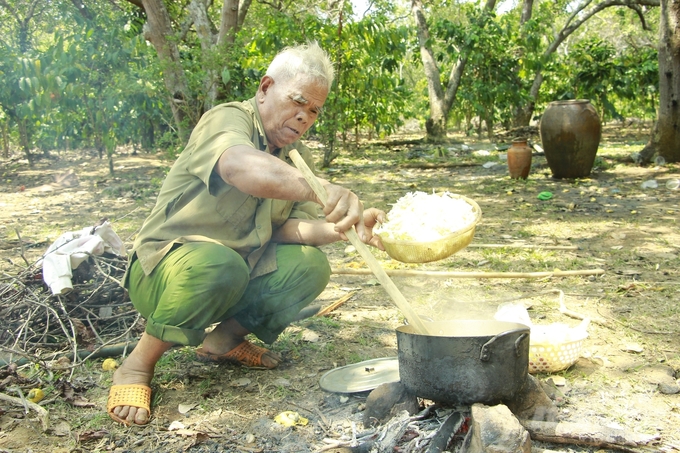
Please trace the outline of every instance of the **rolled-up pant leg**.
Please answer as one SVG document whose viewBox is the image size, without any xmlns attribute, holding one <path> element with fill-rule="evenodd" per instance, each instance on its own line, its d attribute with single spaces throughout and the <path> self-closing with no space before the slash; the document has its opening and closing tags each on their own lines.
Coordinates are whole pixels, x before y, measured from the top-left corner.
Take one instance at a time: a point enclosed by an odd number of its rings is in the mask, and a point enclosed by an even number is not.
<svg viewBox="0 0 680 453">
<path fill-rule="evenodd" d="M 205 329 L 214 323 L 232 316 L 236 313 L 235 307 L 241 298 L 249 282 L 249 269 L 242 257 L 232 249 L 213 243 L 192 242 L 181 245 L 167 254 L 149 276 L 145 275 L 138 261 L 133 262 L 130 270 L 128 284 L 130 297 L 135 307 L 147 321 L 146 332 L 159 339 L 178 344 L 195 346 L 201 344 L 205 335 Z"/>
<path fill-rule="evenodd" d="M 218 244 L 197 242 L 184 244 L 170 252 L 159 264 L 150 275 L 146 276 L 136 260 L 131 266 L 128 284 L 130 297 L 135 307 L 147 320 L 146 332 L 159 339 L 177 344 L 197 346 L 203 341 L 206 327 L 232 317 L 266 343 L 273 343 L 278 336 L 296 317 L 299 312 L 310 303 L 324 290 L 330 279 L 330 266 L 324 253 L 315 247 L 283 244 L 277 246 L 277 270 L 269 274 L 250 280 L 248 267 L 238 253 L 231 249 Z"/>
<path fill-rule="evenodd" d="M 263 341 L 271 344 L 296 317 L 301 310 L 312 302 L 326 287 L 330 279 L 331 269 L 326 255 L 316 247 L 287 244 L 279 244 L 277 248 L 277 265 L 278 269 L 274 272 L 251 280 L 239 304 L 245 307 L 234 316 L 237 321 Z"/>
</svg>

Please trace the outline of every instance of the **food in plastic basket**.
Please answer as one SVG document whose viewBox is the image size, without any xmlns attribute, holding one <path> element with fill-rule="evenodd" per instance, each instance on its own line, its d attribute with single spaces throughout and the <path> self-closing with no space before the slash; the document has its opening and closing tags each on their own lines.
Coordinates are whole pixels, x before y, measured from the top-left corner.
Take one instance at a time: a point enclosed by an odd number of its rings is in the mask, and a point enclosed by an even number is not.
<svg viewBox="0 0 680 453">
<path fill-rule="evenodd" d="M 571 327 L 563 323 L 555 323 L 547 325 L 541 325 L 533 324 L 525 307 L 520 303 L 504 303 L 499 306 L 494 316 L 496 320 L 522 323 L 530 327 L 529 373 L 550 373 L 563 370 L 574 364 L 580 357 L 584 340 L 588 337 L 587 328 L 590 322 L 590 318 L 585 318 L 578 326 Z"/>
<path fill-rule="evenodd" d="M 393 258 L 402 262 L 421 263 L 443 259 L 469 245 L 474 235 L 475 226 L 481 218 L 481 210 L 475 202 L 463 196 L 446 192 L 439 194 L 427 194 L 423 192 L 412 192 L 399 199 L 387 215 L 388 220 L 375 229 L 375 233 L 379 235 L 387 253 Z"/>
<path fill-rule="evenodd" d="M 529 373 L 549 373 L 563 370 L 574 364 L 581 355 L 582 344 L 588 335 L 586 328 L 590 320 L 586 319 L 579 325 L 575 327 L 570 327 L 565 324 L 557 323 L 546 325 L 533 325 L 531 329 L 529 359 Z"/>
</svg>

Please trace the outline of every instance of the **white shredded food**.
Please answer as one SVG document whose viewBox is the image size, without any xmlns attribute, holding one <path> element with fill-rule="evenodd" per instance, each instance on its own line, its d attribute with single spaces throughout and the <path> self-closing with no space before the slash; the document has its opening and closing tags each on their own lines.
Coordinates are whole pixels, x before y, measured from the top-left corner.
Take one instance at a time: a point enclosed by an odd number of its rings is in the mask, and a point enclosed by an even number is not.
<svg viewBox="0 0 680 453">
<path fill-rule="evenodd" d="M 423 242 L 434 241 L 455 233 L 474 222 L 476 217 L 472 206 L 463 199 L 453 197 L 451 193 L 445 192 L 441 195 L 422 192 L 409 192 L 397 201 L 387 215 L 387 220 L 374 231 L 387 239 Z"/>
</svg>

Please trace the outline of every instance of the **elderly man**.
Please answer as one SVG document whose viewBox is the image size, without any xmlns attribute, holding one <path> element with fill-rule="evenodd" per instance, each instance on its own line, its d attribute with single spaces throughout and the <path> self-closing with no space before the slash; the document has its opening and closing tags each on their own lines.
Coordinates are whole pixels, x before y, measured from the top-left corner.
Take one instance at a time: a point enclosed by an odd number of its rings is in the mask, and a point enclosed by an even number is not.
<svg viewBox="0 0 680 453">
<path fill-rule="evenodd" d="M 315 43 L 286 49 L 275 57 L 251 100 L 218 105 L 203 116 L 195 128 L 188 143 L 166 177 L 155 206 L 136 239 L 125 280 L 133 304 L 147 320 L 146 329 L 132 353 L 115 372 L 106 410 L 113 419 L 124 424 L 146 424 L 150 418 L 151 382 L 158 359 L 174 345 L 203 346 L 196 350 L 198 360 L 235 363 L 251 367 L 274 368 L 281 360 L 276 354 L 244 339 L 250 332 L 269 345 L 324 289 L 331 277 L 327 256 L 316 247 L 348 238 L 343 233 L 354 226 L 363 242 L 383 249 L 378 237 L 371 234 L 373 226 L 384 219 L 384 212 L 373 208 L 365 210 L 357 196 L 349 190 L 320 179 L 328 195 L 324 219 L 317 218 L 320 201 L 289 158 L 289 151 L 296 148 L 311 167 L 311 152 L 298 141 L 319 116 L 334 78 L 332 64 L 323 50 Z M 207 335 L 206 328 L 218 324 Z"/>
</svg>

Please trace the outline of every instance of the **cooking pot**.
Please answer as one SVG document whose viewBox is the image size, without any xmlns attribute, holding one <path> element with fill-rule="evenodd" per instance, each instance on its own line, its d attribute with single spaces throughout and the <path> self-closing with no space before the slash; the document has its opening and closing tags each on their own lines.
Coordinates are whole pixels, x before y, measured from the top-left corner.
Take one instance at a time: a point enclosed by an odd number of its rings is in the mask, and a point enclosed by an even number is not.
<svg viewBox="0 0 680 453">
<path fill-rule="evenodd" d="M 430 399 L 436 402 L 461 405 L 469 405 L 477 402 L 492 405 L 512 399 L 523 387 L 528 375 L 529 348 L 530 344 L 529 327 L 522 324 L 491 320 L 456 320 L 427 323 L 428 334 L 419 334 L 409 325 L 397 328 L 398 359 L 400 381 L 410 392 L 420 397 Z"/>
</svg>

